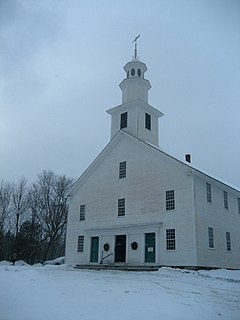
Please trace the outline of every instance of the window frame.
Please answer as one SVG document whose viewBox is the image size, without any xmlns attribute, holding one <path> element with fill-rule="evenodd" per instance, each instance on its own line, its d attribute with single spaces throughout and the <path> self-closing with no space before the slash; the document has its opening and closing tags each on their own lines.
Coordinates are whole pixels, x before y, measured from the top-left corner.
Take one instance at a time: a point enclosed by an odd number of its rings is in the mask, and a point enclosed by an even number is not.
<svg viewBox="0 0 240 320">
<path fill-rule="evenodd" d="M 240 216 L 240 197 L 237 198 L 238 209 L 238 213 Z"/>
<path fill-rule="evenodd" d="M 231 236 L 230 232 L 226 232 L 226 247 L 227 251 L 229 251 L 230 253 L 231 249 Z"/>
<path fill-rule="evenodd" d="M 214 234 L 213 227 L 208 227 L 208 248 L 210 249 L 214 249 Z"/>
<path fill-rule="evenodd" d="M 169 251 L 175 251 L 176 249 L 176 229 L 174 228 L 170 228 L 172 229 L 166 229 L 166 250 Z"/>
<path fill-rule="evenodd" d="M 123 112 L 125 113 L 121 113 L 120 116 L 120 129 L 123 129 L 127 127 L 128 123 L 128 112 Z"/>
<path fill-rule="evenodd" d="M 79 235 L 78 237 L 77 248 L 77 252 L 82 253 L 84 252 L 84 237 L 83 235 Z"/>
<path fill-rule="evenodd" d="M 206 191 L 207 201 L 208 203 L 212 203 L 212 191 L 211 184 L 207 182 L 206 185 Z"/>
<path fill-rule="evenodd" d="M 174 189 L 170 190 L 167 190 L 165 193 L 166 209 L 166 211 L 171 211 L 175 210 L 175 194 Z"/>
<path fill-rule="evenodd" d="M 80 210 L 79 221 L 85 221 L 86 219 L 86 205 L 85 204 L 81 204 L 80 206 Z"/>
<path fill-rule="evenodd" d="M 224 204 L 224 208 L 228 210 L 229 209 L 228 202 L 228 195 L 227 191 L 223 191 L 223 196 Z"/>
<path fill-rule="evenodd" d="M 126 199 L 124 198 L 119 198 L 118 201 L 118 215 L 119 217 L 124 216 L 125 216 L 126 212 Z"/>
<path fill-rule="evenodd" d="M 119 179 L 126 178 L 126 172 L 127 168 L 126 161 L 123 161 L 119 163 Z"/>
</svg>

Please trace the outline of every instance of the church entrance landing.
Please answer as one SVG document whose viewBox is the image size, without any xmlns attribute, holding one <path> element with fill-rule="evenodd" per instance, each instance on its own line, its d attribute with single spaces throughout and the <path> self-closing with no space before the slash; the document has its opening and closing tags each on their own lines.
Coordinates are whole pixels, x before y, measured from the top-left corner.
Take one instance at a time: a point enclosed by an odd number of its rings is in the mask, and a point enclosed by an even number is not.
<svg viewBox="0 0 240 320">
<path fill-rule="evenodd" d="M 124 263 L 126 260 L 126 235 L 116 235 L 115 238 L 115 262 L 120 262 Z"/>
</svg>

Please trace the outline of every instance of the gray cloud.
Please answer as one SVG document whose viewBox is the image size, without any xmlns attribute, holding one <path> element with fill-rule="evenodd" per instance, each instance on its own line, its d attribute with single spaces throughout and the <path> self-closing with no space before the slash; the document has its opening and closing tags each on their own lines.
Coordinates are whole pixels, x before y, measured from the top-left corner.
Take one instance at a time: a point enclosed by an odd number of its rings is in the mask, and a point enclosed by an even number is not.
<svg viewBox="0 0 240 320">
<path fill-rule="evenodd" d="M 146 75 L 153 86 L 149 94 L 150 102 L 166 115 L 160 120 L 160 142 L 162 147 L 178 158 L 183 159 L 184 153 L 189 152 L 193 155 L 193 164 L 211 173 L 237 184 L 240 178 L 238 167 L 239 152 L 236 146 L 236 138 L 239 134 L 240 70 L 239 54 L 240 48 L 239 34 L 240 20 L 239 1 L 192 1 L 182 0 L 166 1 L 89 1 L 21 1 L 0 1 L 0 179 L 11 180 L 23 175 L 32 180 L 44 169 L 49 169 L 75 177 L 81 174 L 109 140 L 110 120 L 105 110 L 121 103 L 121 92 L 118 85 L 124 77 L 123 66 L 131 57 L 133 52 L 132 39 L 140 32 L 139 49 L 140 58 L 147 64 L 149 69 Z M 228 153 L 231 153 L 231 168 L 226 169 L 229 160 Z"/>
<path fill-rule="evenodd" d="M 45 48 L 51 46 L 58 36 L 61 25 L 59 19 L 61 17 L 59 13 L 41 5 L 37 2 L 25 1 L 13 1 L 2 1 L 0 4 L 0 40 L 1 44 L 0 65 L 0 72 L 5 94 L 10 96 L 14 95 L 18 99 L 21 95 L 24 97 L 33 91 L 35 85 L 39 89 L 43 84 L 34 70 L 34 61 L 41 51 Z"/>
</svg>

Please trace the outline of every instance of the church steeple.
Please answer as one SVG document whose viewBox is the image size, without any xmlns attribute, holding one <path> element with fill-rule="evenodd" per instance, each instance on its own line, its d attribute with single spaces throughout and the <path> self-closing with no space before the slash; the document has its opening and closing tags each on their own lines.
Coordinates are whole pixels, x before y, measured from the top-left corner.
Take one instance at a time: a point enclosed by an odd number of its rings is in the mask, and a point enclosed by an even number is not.
<svg viewBox="0 0 240 320">
<path fill-rule="evenodd" d="M 122 104 L 106 111 L 112 116 L 111 133 L 111 139 L 116 135 L 119 130 L 123 130 L 131 134 L 144 141 L 146 141 L 158 146 L 158 118 L 163 115 L 160 111 L 148 104 L 148 92 L 151 87 L 150 82 L 144 78 L 147 67 L 145 63 L 141 62 L 137 56 L 137 50 L 136 41 L 139 37 L 139 36 L 134 39 L 135 45 L 135 49 L 133 59 L 126 64 L 124 68 L 126 75 L 125 79 L 119 85 L 122 91 Z"/>
</svg>

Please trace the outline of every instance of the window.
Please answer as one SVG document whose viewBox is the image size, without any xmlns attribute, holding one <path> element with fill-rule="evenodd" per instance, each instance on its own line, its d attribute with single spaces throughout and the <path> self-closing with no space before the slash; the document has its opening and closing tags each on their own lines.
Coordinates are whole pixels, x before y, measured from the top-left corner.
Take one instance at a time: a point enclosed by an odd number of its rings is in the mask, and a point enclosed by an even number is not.
<svg viewBox="0 0 240 320">
<path fill-rule="evenodd" d="M 137 72 L 139 77 L 141 77 L 141 69 L 138 69 Z"/>
<path fill-rule="evenodd" d="M 228 209 L 228 195 L 226 191 L 223 191 L 224 203 L 224 208 L 227 209 Z"/>
<path fill-rule="evenodd" d="M 80 206 L 80 221 L 81 221 L 85 220 L 86 206 L 85 204 L 81 205 Z"/>
<path fill-rule="evenodd" d="M 145 113 L 145 128 L 149 130 L 151 130 L 151 115 L 147 113 Z"/>
<path fill-rule="evenodd" d="M 238 214 L 240 214 L 240 198 L 237 198 L 238 204 Z"/>
<path fill-rule="evenodd" d="M 119 167 L 119 179 L 124 178 L 126 178 L 126 161 L 122 162 L 120 162 Z"/>
<path fill-rule="evenodd" d="M 118 199 L 118 216 L 125 216 L 125 198 L 120 198 L 122 199 Z"/>
<path fill-rule="evenodd" d="M 135 69 L 133 67 L 131 70 L 131 75 L 134 76 L 135 74 Z"/>
<path fill-rule="evenodd" d="M 79 252 L 83 252 L 84 246 L 84 236 L 78 236 L 78 244 L 77 251 Z"/>
<path fill-rule="evenodd" d="M 168 190 L 170 191 L 166 191 L 166 210 L 175 210 L 175 203 L 174 194 L 174 190 Z"/>
<path fill-rule="evenodd" d="M 212 202 L 211 191 L 211 185 L 212 184 L 206 183 L 206 188 L 207 198 L 207 202 L 211 203 Z"/>
<path fill-rule="evenodd" d="M 175 233 L 175 229 L 166 229 L 166 250 L 176 250 L 176 244 Z"/>
<path fill-rule="evenodd" d="M 209 244 L 209 248 L 214 248 L 214 242 L 213 229 L 214 228 L 210 227 L 208 229 L 208 234 Z"/>
<path fill-rule="evenodd" d="M 127 126 L 127 112 L 121 114 L 120 129 L 126 128 Z"/>
<path fill-rule="evenodd" d="M 227 251 L 231 251 L 231 243 L 230 232 L 226 232 L 226 243 Z"/>
</svg>

